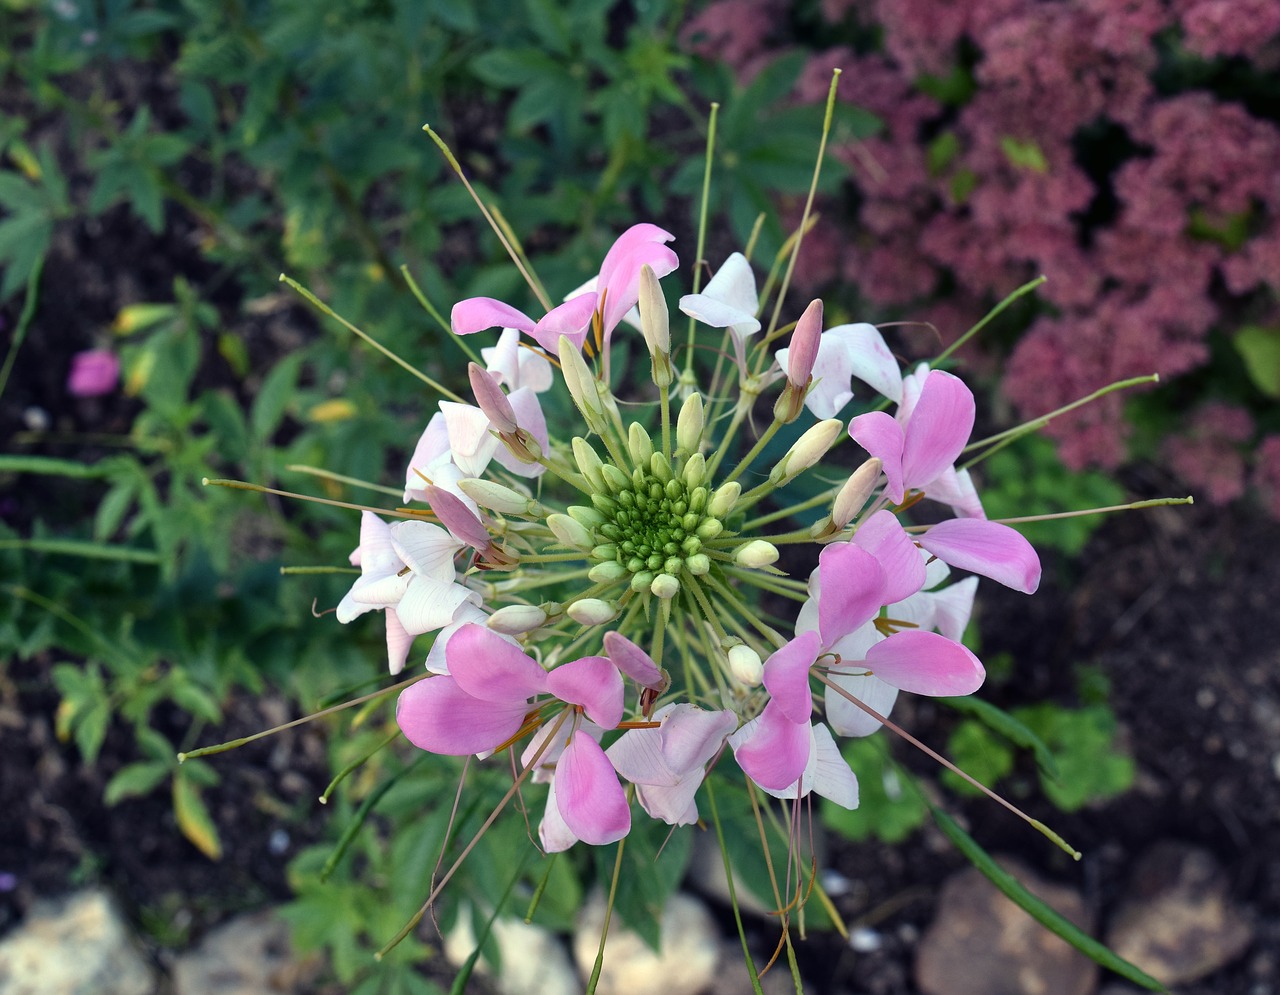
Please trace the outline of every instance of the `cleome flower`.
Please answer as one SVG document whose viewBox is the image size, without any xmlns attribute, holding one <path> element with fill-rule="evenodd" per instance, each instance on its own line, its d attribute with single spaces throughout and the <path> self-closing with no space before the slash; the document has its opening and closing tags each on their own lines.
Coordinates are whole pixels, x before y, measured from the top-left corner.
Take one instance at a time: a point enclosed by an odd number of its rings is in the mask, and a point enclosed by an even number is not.
<svg viewBox="0 0 1280 995">
<path fill-rule="evenodd" d="M 436 633 L 425 663 L 430 675 L 401 691 L 396 718 L 409 742 L 432 753 L 482 757 L 519 746 L 521 777 L 549 787 L 537 838 L 547 852 L 622 839 L 632 828 L 633 811 L 675 826 L 696 822 L 705 778 L 734 770 L 773 798 L 801 799 L 815 792 L 846 808 L 858 805 L 857 780 L 835 738 L 874 732 L 900 692 L 947 696 L 973 693 L 985 679 L 982 664 L 959 640 L 971 611 L 977 576 L 944 585 L 954 568 L 1032 593 L 1041 569 L 1033 548 L 1012 528 L 985 519 L 971 477 L 955 466 L 974 423 L 974 395 L 951 373 L 923 368 L 904 376 L 877 329 L 865 323 L 825 327 L 821 300 L 808 305 L 785 348 L 769 352 L 749 260 L 734 253 L 702 292 L 682 296 L 681 311 L 722 336 L 728 374 L 701 386 L 691 351 L 676 394 L 668 307 L 660 280 L 677 268 L 667 231 L 642 223 L 626 230 L 606 255 L 597 278 L 538 319 L 502 302 L 476 297 L 453 307 L 453 329 L 459 336 L 501 329 L 468 373 L 476 404 L 440 401 L 406 469 L 407 520 L 391 525 L 366 512 L 354 561 L 362 571 L 338 609 L 340 622 L 379 608 L 387 615 L 389 664 L 397 671 L 417 636 Z M 617 328 L 635 307 L 655 390 L 620 404 L 608 363 Z M 860 413 L 847 424 L 837 417 L 853 398 L 855 377 L 898 410 Z M 565 390 L 583 423 L 548 425 L 538 395 Z M 906 510 L 923 496 L 964 515 L 919 528 L 905 520 Z M 844 481 L 789 501 L 786 488 L 818 467 Z M 773 422 L 750 444 L 742 427 L 774 389 Z M 775 434 L 795 421 L 794 440 L 780 455 L 767 447 Z M 809 564 L 799 579 L 779 569 L 783 546 L 797 547 L 787 563 Z"/>
</svg>

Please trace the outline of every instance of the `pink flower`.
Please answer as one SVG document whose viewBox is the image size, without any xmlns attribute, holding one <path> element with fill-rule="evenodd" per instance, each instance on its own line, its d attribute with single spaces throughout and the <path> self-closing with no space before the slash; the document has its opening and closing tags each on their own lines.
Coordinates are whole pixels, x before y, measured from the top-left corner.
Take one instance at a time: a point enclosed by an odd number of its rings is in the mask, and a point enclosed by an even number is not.
<svg viewBox="0 0 1280 995">
<path fill-rule="evenodd" d="M 119 380 L 120 366 L 119 360 L 113 352 L 103 349 L 92 349 L 73 354 L 67 382 L 67 391 L 75 397 L 94 397 L 106 395 L 115 390 Z"/>
</svg>

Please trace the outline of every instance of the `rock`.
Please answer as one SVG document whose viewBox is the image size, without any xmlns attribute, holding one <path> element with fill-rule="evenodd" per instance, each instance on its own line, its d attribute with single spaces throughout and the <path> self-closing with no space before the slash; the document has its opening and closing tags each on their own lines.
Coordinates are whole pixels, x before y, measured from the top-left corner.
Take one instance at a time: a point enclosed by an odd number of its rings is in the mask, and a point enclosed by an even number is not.
<svg viewBox="0 0 1280 995">
<path fill-rule="evenodd" d="M 565 947 L 553 933 L 542 927 L 525 923 L 520 919 L 500 918 L 493 923 L 492 935 L 498 946 L 500 969 L 494 983 L 502 995 L 578 995 L 582 988 Z M 445 938 L 444 949 L 446 956 L 455 967 L 460 967 L 470 956 L 476 947 L 476 938 L 469 912 L 464 910 L 456 925 Z M 482 957 L 477 966 L 478 973 L 492 977 L 491 967 Z"/>
<path fill-rule="evenodd" d="M 1158 843 L 1138 861 L 1123 901 L 1113 917 L 1106 941 L 1114 951 L 1168 986 L 1197 980 L 1236 959 L 1250 943 L 1254 932 L 1246 918 L 1229 902 L 1226 879 L 1219 865 L 1208 852 L 1175 842 Z"/>
<path fill-rule="evenodd" d="M 236 917 L 207 934 L 196 948 L 179 956 L 173 967 L 174 995 L 277 995 L 302 991 L 314 978 L 316 962 L 303 962 L 293 956 L 288 925 L 270 910 Z"/>
<path fill-rule="evenodd" d="M 921 939 L 915 963 L 916 984 L 927 995 L 1090 995 L 1097 983 L 1097 968 L 1091 961 L 1038 923 L 996 889 L 981 872 L 974 867 L 953 875 L 943 884 L 933 921 Z M 1003 859 L 999 863 L 1022 882 L 1028 890 L 1087 932 L 1091 924 L 1083 902 L 1075 890 L 1043 881 L 1017 862 Z"/>
<path fill-rule="evenodd" d="M 716 978 L 720 955 L 720 936 L 711 915 L 699 901 L 687 895 L 677 893 L 670 898 L 662 914 L 659 951 L 655 953 L 639 935 L 628 929 L 614 916 L 610 927 L 597 995 L 694 995 L 707 989 Z M 597 954 L 606 909 L 604 897 L 596 893 L 581 910 L 573 942 L 574 956 L 583 978 L 590 978 Z"/>
<path fill-rule="evenodd" d="M 720 958 L 720 966 L 710 987 L 704 991 L 704 995 L 741 995 L 752 991 L 749 975 L 747 971 L 740 941 L 736 938 L 722 942 Z M 764 995 L 794 995 L 795 989 L 792 977 L 783 955 L 768 972 L 759 978 Z M 755 969 L 759 970 L 764 966 L 758 957 Z"/>
<path fill-rule="evenodd" d="M 121 914 L 105 892 L 94 890 L 80 892 L 58 902 L 37 904 L 27 919 L 0 942 L 0 990 L 6 995 L 44 995 L 55 992 L 64 995 L 150 995 L 157 987 L 153 970 L 133 944 Z"/>
</svg>

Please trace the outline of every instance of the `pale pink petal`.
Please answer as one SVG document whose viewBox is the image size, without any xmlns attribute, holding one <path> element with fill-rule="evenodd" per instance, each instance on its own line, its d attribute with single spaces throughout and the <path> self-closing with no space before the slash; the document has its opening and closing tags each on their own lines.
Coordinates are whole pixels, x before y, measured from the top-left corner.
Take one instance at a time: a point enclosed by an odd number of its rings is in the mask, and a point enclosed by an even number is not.
<svg viewBox="0 0 1280 995">
<path fill-rule="evenodd" d="M 827 720 L 836 732 L 844 736 L 863 737 L 873 734 L 881 727 L 881 723 L 836 690 L 828 686 L 825 693 L 824 706 Z M 861 676 L 832 673 L 828 677 L 836 685 L 883 716 L 888 717 L 898 696 L 898 689 L 872 676 Z"/>
<path fill-rule="evenodd" d="M 565 824 L 574 835 L 591 845 L 602 845 L 615 842 L 627 835 L 631 827 L 630 809 L 623 789 L 613 768 L 601 747 L 589 736 L 579 731 L 574 733 L 557 763 L 555 779 L 556 804 Z"/>
<path fill-rule="evenodd" d="M 856 417 L 850 422 L 849 435 L 871 455 L 880 459 L 887 482 L 886 495 L 895 504 L 901 503 L 905 496 L 903 469 L 903 449 L 905 438 L 901 425 L 885 412 L 871 412 Z"/>
<path fill-rule="evenodd" d="M 606 729 L 614 729 L 622 719 L 624 707 L 624 682 L 618 669 L 607 657 L 589 656 L 560 665 L 547 674 L 547 688 L 556 697 L 570 704 L 582 706 L 591 720 Z"/>
<path fill-rule="evenodd" d="M 986 517 L 981 501 L 968 470 L 956 470 L 954 466 L 947 468 L 938 478 L 924 486 L 925 495 L 930 499 L 950 506 L 959 517 L 980 518 Z"/>
<path fill-rule="evenodd" d="M 920 551 L 894 514 L 887 510 L 881 510 L 859 525 L 852 540 L 854 544 L 872 554 L 880 564 L 884 572 L 885 586 L 882 592 L 882 603 L 886 604 L 900 601 L 922 589 L 926 579 L 926 568 Z"/>
<path fill-rule="evenodd" d="M 603 329 L 606 342 L 617 325 L 638 301 L 640 270 L 647 264 L 659 279 L 673 272 L 679 263 L 675 253 L 664 244 L 675 237 L 655 225 L 645 223 L 632 226 L 618 238 L 605 256 L 597 281 L 597 290 L 604 295 Z"/>
<path fill-rule="evenodd" d="M 469 694 L 489 702 L 524 701 L 536 694 L 547 691 L 547 674 L 537 662 L 501 636 L 481 624 L 463 625 L 453 636 L 447 648 L 448 671 Z"/>
<path fill-rule="evenodd" d="M 360 543 L 351 558 L 352 565 L 361 567 L 362 575 L 384 575 L 398 571 L 403 565 L 392 545 L 390 526 L 371 511 L 363 511 L 361 516 Z"/>
<path fill-rule="evenodd" d="M 954 696 L 971 694 L 982 685 L 986 673 L 978 658 L 962 645 L 936 633 L 916 630 L 903 630 L 869 648 L 865 666 L 879 679 L 898 688 L 912 693 L 935 696 Z"/>
<path fill-rule="evenodd" d="M 675 785 L 637 785 L 636 797 L 647 814 L 670 825 L 691 825 L 696 823 L 699 817 L 695 797 L 704 777 L 703 771 L 699 769 L 684 775 Z"/>
<path fill-rule="evenodd" d="M 829 646 L 846 634 L 858 628 L 874 617 L 885 602 L 882 594 L 885 584 L 884 572 L 878 560 L 865 550 L 851 543 L 831 543 L 823 548 L 819 558 L 819 566 L 822 594 L 819 600 L 819 629 L 822 645 Z"/>
<path fill-rule="evenodd" d="M 1015 590 L 1030 594 L 1038 588 L 1042 571 L 1038 556 L 1029 542 L 1017 531 L 1005 525 L 981 519 L 950 519 L 935 525 L 918 538 L 922 547 L 952 566 L 988 577 Z"/>
<path fill-rule="evenodd" d="M 462 756 L 493 750 L 518 732 L 528 709 L 522 701 L 500 702 L 481 700 L 465 692 L 451 676 L 437 676 L 412 684 L 401 692 L 397 705 L 397 722 L 407 738 L 416 746 L 433 753 Z"/>
<path fill-rule="evenodd" d="M 464 546 L 446 530 L 432 523 L 414 520 L 398 522 L 389 532 L 395 554 L 417 574 L 446 582 L 453 582 L 456 577 L 454 557 Z"/>
<path fill-rule="evenodd" d="M 390 674 L 394 676 L 402 672 L 414 638 L 404 627 L 400 622 L 397 614 L 393 611 L 384 612 L 386 623 L 386 641 Z"/>
<path fill-rule="evenodd" d="M 559 340 L 562 335 L 568 338 L 577 348 L 581 348 L 597 305 L 597 294 L 587 293 L 572 298 L 548 312 L 530 331 L 530 335 L 542 346 L 554 355 L 558 354 Z"/>
<path fill-rule="evenodd" d="M 796 723 L 789 720 L 776 700 L 770 700 L 759 718 L 744 726 L 729 740 L 733 747 L 736 760 L 745 773 L 761 787 L 767 790 L 781 790 L 794 783 L 805 769 L 810 753 L 810 722 Z"/>
<path fill-rule="evenodd" d="M 817 633 L 806 632 L 800 634 L 773 653 L 764 664 L 763 683 L 787 719 L 794 723 L 805 723 L 812 713 L 812 698 L 809 682 L 809 670 L 816 661 L 822 643 Z"/>
<path fill-rule="evenodd" d="M 849 373 L 866 383 L 882 395 L 896 402 L 902 399 L 902 380 L 899 365 L 877 328 L 869 323 L 856 323 L 836 326 L 827 330 L 822 337 L 824 341 L 829 340 L 840 345 L 848 356 Z"/>
<path fill-rule="evenodd" d="M 805 405 L 816 418 L 826 419 L 835 417 L 854 396 L 851 386 L 852 366 L 848 349 L 839 340 L 829 337 L 829 333 L 823 335 L 818 344 L 818 350 L 811 372 L 814 383 L 805 397 Z M 791 367 L 793 361 L 790 347 L 778 350 L 774 355 L 778 364 L 792 382 L 796 382 Z"/>
<path fill-rule="evenodd" d="M 978 583 L 978 577 L 969 577 L 929 595 L 933 603 L 933 617 L 932 627 L 948 639 L 960 641 L 971 616 Z"/>
<path fill-rule="evenodd" d="M 550 853 L 564 852 L 578 842 L 578 838 L 568 826 L 560 812 L 556 791 L 555 781 L 553 777 L 550 781 L 544 816 L 539 827 L 539 838 L 545 852 Z"/>
<path fill-rule="evenodd" d="M 455 304 L 451 313 L 451 327 L 455 334 L 467 335 L 493 327 L 513 328 L 527 332 L 534 328 L 534 321 L 525 314 L 502 302 L 486 297 L 478 297 L 461 301 Z"/>
<path fill-rule="evenodd" d="M 434 469 L 437 462 L 449 460 L 449 441 L 447 428 L 443 413 L 435 413 L 420 437 L 410 461 L 406 473 L 405 501 L 424 500 L 423 489 L 427 482 L 424 477 L 434 478 Z"/>
<path fill-rule="evenodd" d="M 630 640 L 615 631 L 605 633 L 604 640 L 605 652 L 616 667 L 624 674 L 630 677 L 643 687 L 660 688 L 664 681 L 663 674 L 647 652 Z"/>
<path fill-rule="evenodd" d="M 394 609 L 407 632 L 416 635 L 439 629 L 451 623 L 460 607 L 466 602 L 479 602 L 479 594 L 459 584 L 440 581 L 424 576 L 412 575 L 402 597 L 394 604 Z"/>
<path fill-rule="evenodd" d="M 442 401 L 438 405 L 444 415 L 452 460 L 467 477 L 479 477 L 483 474 L 499 444 L 499 440 L 492 434 L 489 417 L 477 406 L 454 402 Z"/>
<path fill-rule="evenodd" d="M 760 322 L 755 318 L 754 313 L 743 310 L 729 303 L 713 298 L 710 293 L 711 286 L 709 283 L 707 290 L 699 294 L 682 296 L 677 305 L 682 312 L 710 327 L 721 328 L 737 326 L 751 331 L 739 333 L 748 335 L 760 329 Z"/>
<path fill-rule="evenodd" d="M 722 748 L 728 735 L 737 727 L 737 714 L 730 710 L 705 711 L 686 702 L 669 706 L 661 730 L 663 756 L 668 767 L 679 774 L 702 768 Z M 664 709 L 654 715 L 664 714 Z"/>
<path fill-rule="evenodd" d="M 463 602 L 455 612 L 450 623 L 439 630 L 436 634 L 425 661 L 425 669 L 433 673 L 448 674 L 447 651 L 448 643 L 460 628 L 468 623 L 485 624 L 488 617 L 478 605 L 469 600 Z"/>
<path fill-rule="evenodd" d="M 682 774 L 671 769 L 663 755 L 661 728 L 645 728 L 629 730 L 616 740 L 605 753 L 619 775 L 626 780 L 635 784 L 674 786 L 680 781 Z M 653 717 L 658 721 L 658 714 Z"/>
<path fill-rule="evenodd" d="M 568 743 L 570 736 L 575 733 L 592 737 L 596 742 L 600 741 L 604 730 L 588 720 L 580 720 L 575 728 L 571 714 L 566 714 L 564 720 L 554 719 L 541 726 L 531 739 L 521 756 L 520 763 L 526 768 L 537 755 L 537 768 L 532 776 L 534 783 L 546 783 L 553 780 L 555 765 Z M 547 745 L 543 750 L 544 741 Z"/>
<path fill-rule="evenodd" d="M 975 405 L 972 393 L 962 381 L 947 372 L 934 370 L 929 373 L 906 427 L 902 453 L 903 482 L 906 488 L 922 487 L 938 478 L 948 467 L 952 466 L 969 439 L 975 418 Z"/>
<path fill-rule="evenodd" d="M 856 809 L 859 802 L 858 781 L 848 763 L 843 757 L 828 728 L 820 722 L 812 726 L 811 757 L 802 781 L 802 792 L 812 791 L 847 809 Z"/>
</svg>

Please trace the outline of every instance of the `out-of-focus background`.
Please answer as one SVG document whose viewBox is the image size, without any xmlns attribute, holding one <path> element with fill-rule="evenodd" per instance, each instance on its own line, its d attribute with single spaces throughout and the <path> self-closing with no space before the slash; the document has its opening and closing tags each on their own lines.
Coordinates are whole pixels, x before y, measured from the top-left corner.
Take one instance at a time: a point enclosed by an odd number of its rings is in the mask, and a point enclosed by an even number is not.
<svg viewBox="0 0 1280 995">
<path fill-rule="evenodd" d="M 851 993 L 1025 991 L 1130 992 L 1073 959 L 974 887 L 894 765 L 913 771 L 992 853 L 1013 858 L 1091 932 L 1188 993 L 1262 995 L 1280 988 L 1280 628 L 1273 605 L 1280 578 L 1280 5 L 1271 0 L 805 0 L 636 0 L 238 0 L 0 0 L 0 861 L 0 992 L 26 991 L 14 970 L 65 935 L 86 965 L 89 936 L 106 937 L 104 991 L 447 991 L 456 970 L 428 929 L 380 966 L 370 956 L 424 897 L 452 788 L 383 753 L 318 805 L 328 780 L 387 736 L 386 716 L 331 719 L 179 767 L 176 753 L 285 722 L 377 680 L 384 665 L 379 632 L 311 616 L 335 604 L 347 580 L 279 569 L 344 564 L 358 533 L 354 511 L 202 486 L 202 477 L 229 477 L 350 502 L 369 495 L 321 471 L 395 486 L 436 398 L 277 280 L 283 270 L 414 366 L 457 387 L 465 360 L 429 311 L 481 293 L 520 303 L 523 285 L 422 125 L 431 123 L 558 293 L 578 287 L 622 228 L 653 220 L 676 234 L 685 285 L 693 264 L 709 105 L 719 103 L 706 260 L 711 270 L 759 229 L 755 255 L 765 269 L 802 213 L 833 67 L 842 69 L 833 131 L 792 302 L 823 295 L 829 321 L 883 322 L 903 359 L 933 356 L 1013 289 L 1042 273 L 1049 281 L 1006 311 L 959 355 L 995 430 L 1050 411 L 1119 379 L 1159 372 L 1160 387 L 1109 395 L 986 461 L 976 473 L 992 518 L 1194 492 L 1196 506 L 1028 526 L 1048 566 L 1034 599 L 983 589 L 974 637 L 992 676 L 984 693 L 1053 751 L 1056 778 L 989 715 L 918 702 L 903 721 L 1086 851 L 1079 866 L 899 744 L 876 739 L 849 747 L 864 790 L 858 813 L 821 812 L 829 889 L 852 938 L 817 929 L 798 954 L 813 991 Z M 726 992 L 744 990 L 713 881 L 686 882 Z M 559 935 L 578 930 L 590 858 L 550 883 L 538 920 Z M 477 902 L 494 893 L 483 872 L 527 842 L 518 826 L 466 880 Z M 364 831 L 321 884 L 318 875 L 346 827 L 368 816 Z M 749 925 L 762 962 L 777 942 L 776 920 L 756 915 Z M 678 952 L 657 976 L 672 987 L 697 957 Z M 656 886 L 659 905 L 684 877 L 670 862 Z M 567 952 L 506 955 L 549 964 Z"/>
</svg>

